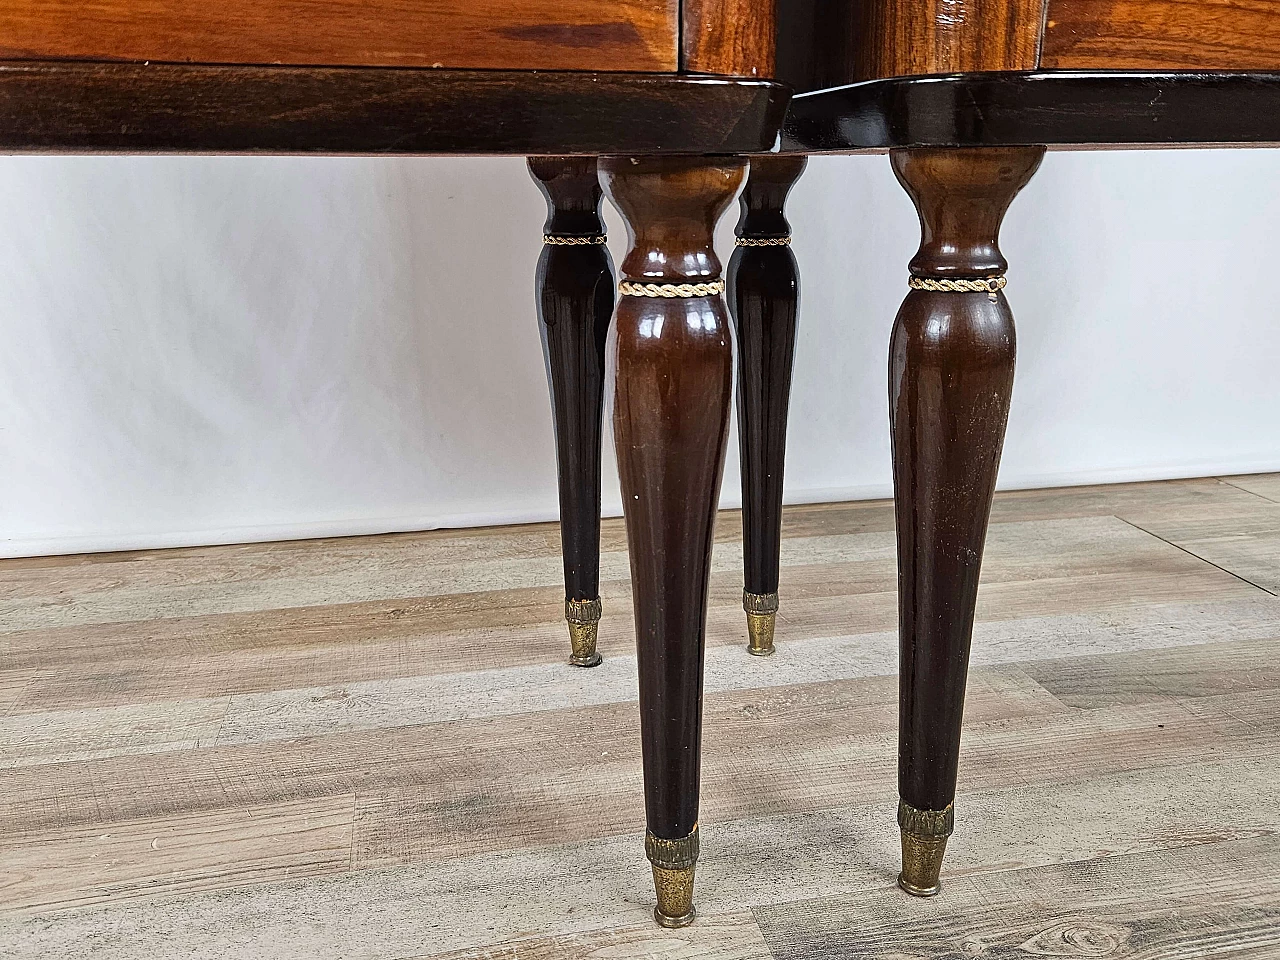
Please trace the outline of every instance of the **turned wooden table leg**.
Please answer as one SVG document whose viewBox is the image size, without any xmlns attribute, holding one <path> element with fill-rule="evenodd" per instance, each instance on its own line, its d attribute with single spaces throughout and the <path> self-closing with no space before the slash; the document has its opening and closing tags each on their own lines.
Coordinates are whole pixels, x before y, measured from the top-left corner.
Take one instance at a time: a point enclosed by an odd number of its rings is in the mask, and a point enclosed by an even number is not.
<svg viewBox="0 0 1280 960">
<path fill-rule="evenodd" d="M 746 164 L 734 159 L 656 158 L 602 158 L 604 186 L 628 224 L 630 247 L 621 269 L 613 354 L 615 439 L 629 542 L 638 650 L 642 744 L 647 821 L 646 850 L 652 865 L 658 903 L 654 915 L 662 926 L 681 927 L 693 920 L 692 889 L 697 854 L 703 655 L 712 538 L 726 446 L 732 385 L 732 343 L 720 264 L 712 248 L 713 229 L 741 182 Z"/>
<path fill-rule="evenodd" d="M 595 157 L 530 157 L 529 169 L 547 199 L 548 213 L 536 279 L 537 304 L 555 424 L 567 621 L 572 649 L 570 664 L 589 668 L 602 662 L 596 647 L 601 608 L 599 596 L 599 554 L 602 421 L 606 339 L 614 302 L 614 275 L 600 212 L 602 197 Z"/>
<path fill-rule="evenodd" d="M 897 316 L 890 347 L 889 384 L 898 549 L 901 669 L 899 785 L 903 867 L 898 883 L 909 893 L 926 897 L 937 892 L 947 837 L 951 834 L 966 677 L 982 553 L 1006 424 L 1014 372 L 1015 336 L 1012 314 L 1002 291 L 1007 264 L 998 247 L 998 232 L 1007 207 L 1040 165 L 1044 147 L 903 150 L 891 152 L 893 170 L 917 207 L 922 227 L 922 244 L 910 264 L 911 288 Z"/>
<path fill-rule="evenodd" d="M 784 215 L 786 196 L 808 163 L 804 156 L 763 156 L 751 158 L 749 178 L 740 198 L 741 211 L 735 249 L 727 271 L 728 296 L 737 336 L 738 358 L 737 400 L 743 508 L 744 589 L 743 604 L 747 619 L 750 653 L 764 657 L 773 653 L 778 595 L 785 444 L 799 300 L 798 266 L 790 247 L 790 227 Z"/>
</svg>

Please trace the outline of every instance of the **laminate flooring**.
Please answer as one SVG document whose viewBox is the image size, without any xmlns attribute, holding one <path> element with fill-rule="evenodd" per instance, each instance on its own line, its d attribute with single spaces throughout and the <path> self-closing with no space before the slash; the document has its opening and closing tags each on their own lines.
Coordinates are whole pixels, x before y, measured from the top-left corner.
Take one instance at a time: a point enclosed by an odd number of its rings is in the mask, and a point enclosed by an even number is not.
<svg viewBox="0 0 1280 960">
<path fill-rule="evenodd" d="M 939 898 L 912 900 L 896 889 L 896 606 L 892 504 L 864 501 L 787 509 L 776 657 L 746 655 L 738 513 L 721 514 L 709 609 L 698 923 L 680 932 L 656 928 L 644 849 L 635 665 L 623 524 L 609 519 L 603 529 L 601 668 L 569 668 L 555 524 L 0 562 L 0 958 L 259 960 L 482 958 L 489 960 L 952 958 L 1280 958 L 1280 474 L 1000 494 L 992 515 L 970 674 L 956 826 Z"/>
</svg>

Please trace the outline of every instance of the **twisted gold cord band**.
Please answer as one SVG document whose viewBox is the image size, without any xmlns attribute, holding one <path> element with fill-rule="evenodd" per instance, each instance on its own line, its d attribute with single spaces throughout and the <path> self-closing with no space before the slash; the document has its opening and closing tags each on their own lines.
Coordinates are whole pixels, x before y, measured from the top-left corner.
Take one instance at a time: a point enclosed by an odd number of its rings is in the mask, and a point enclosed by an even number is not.
<svg viewBox="0 0 1280 960">
<path fill-rule="evenodd" d="M 735 238 L 735 245 L 748 247 L 755 246 L 761 247 L 776 246 L 786 246 L 791 244 L 792 240 L 791 236 L 775 238 L 751 238 L 739 237 Z"/>
<path fill-rule="evenodd" d="M 607 235 L 583 236 L 566 236 L 543 234 L 544 245 L 582 245 L 603 244 L 607 242 Z"/>
<path fill-rule="evenodd" d="M 625 296 L 664 298 L 689 298 L 711 296 L 723 293 L 725 289 L 725 281 L 719 278 L 706 283 L 660 284 L 625 281 L 619 282 L 619 292 Z"/>
<path fill-rule="evenodd" d="M 941 292 L 969 292 L 994 293 L 1004 288 L 1007 282 L 1006 277 L 1002 275 L 996 277 L 977 279 L 943 279 L 912 276 L 909 279 L 909 287 L 914 290 Z"/>
</svg>

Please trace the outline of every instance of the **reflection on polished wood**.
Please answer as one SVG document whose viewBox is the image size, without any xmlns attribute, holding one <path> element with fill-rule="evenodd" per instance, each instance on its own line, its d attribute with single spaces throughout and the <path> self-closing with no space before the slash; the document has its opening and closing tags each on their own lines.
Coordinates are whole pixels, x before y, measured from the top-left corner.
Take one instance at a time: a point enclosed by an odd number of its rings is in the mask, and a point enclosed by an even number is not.
<svg viewBox="0 0 1280 960">
<path fill-rule="evenodd" d="M 1015 344 L 1013 318 L 1003 292 L 942 292 L 911 289 L 898 313 L 890 345 L 889 390 L 898 548 L 901 663 L 899 769 L 900 799 L 913 816 L 902 822 L 904 856 L 929 848 L 929 856 L 912 856 L 904 866 L 903 885 L 909 892 L 932 895 L 955 797 L 965 687 L 981 563 L 1013 383 Z M 998 247 L 999 227 L 1011 202 L 1036 171 L 1045 152 L 1044 147 L 898 150 L 891 154 L 894 172 L 915 204 L 921 222 L 921 245 L 909 268 L 913 277 L 941 279 L 1002 277 L 1008 265 Z M 946 833 L 915 828 L 911 824 L 941 822 L 945 810 Z"/>
<path fill-rule="evenodd" d="M 778 84 L 718 78 L 697 78 L 657 74 L 488 71 L 205 65 L 69 63 L 0 64 L 0 147 L 17 153 L 48 151 L 411 154 L 597 154 L 610 151 L 698 153 L 740 153 L 772 148 L 790 93 Z"/>
<path fill-rule="evenodd" d="M 1048 69 L 1109 69 L 1171 71 L 1280 71 L 1280 5 L 1268 0 L 1194 0 L 1048 0 L 1040 67 Z"/>
<path fill-rule="evenodd" d="M 1177 73 L 1137 74 L 1044 71 L 1033 73 L 960 74 L 943 77 L 893 79 L 873 81 L 797 97 L 788 112 L 782 139 L 783 151 L 870 151 L 909 146 L 1019 146 L 1034 142 L 1051 146 L 1221 144 L 1280 145 L 1280 73 L 1248 74 Z"/>
<path fill-rule="evenodd" d="M 544 248 L 538 262 L 536 285 L 541 337 L 551 393 L 557 457 L 566 611 L 572 646 L 571 663 L 586 667 L 598 665 L 601 659 L 596 647 L 601 608 L 599 596 L 599 541 L 603 399 L 606 341 L 614 303 L 614 276 L 600 211 L 603 197 L 595 157 L 531 157 L 527 165 L 547 200 L 548 213 L 544 228 Z"/>
<path fill-rule="evenodd" d="M 728 270 L 728 298 L 735 325 L 738 360 L 737 404 L 744 519 L 744 607 L 747 617 L 750 652 L 759 656 L 772 654 L 778 605 L 779 558 L 786 434 L 800 292 L 797 262 L 790 248 L 791 229 L 784 212 L 786 197 L 807 164 L 803 157 L 761 157 L 752 159 L 748 181 L 739 199 L 741 212 L 736 231 L 737 240 Z"/>
<path fill-rule="evenodd" d="M 698 826 L 704 641 L 713 531 L 728 433 L 732 380 L 732 339 L 727 308 L 722 295 L 665 297 L 623 296 L 615 315 L 613 423 L 630 552 L 637 643 L 647 830 L 659 845 L 692 843 Z M 746 166 L 743 161 L 617 157 L 601 159 L 601 171 L 608 194 L 628 224 L 629 250 L 618 271 L 625 280 L 661 284 L 693 284 L 718 279 L 722 268 L 713 248 L 714 227 L 741 184 Z M 678 886 L 668 874 L 673 865 L 651 857 L 659 890 L 659 922 L 676 927 L 692 919 L 692 913 L 668 914 L 663 896 Z M 693 843 L 688 864 L 677 867 L 691 886 L 697 847 Z"/>
<path fill-rule="evenodd" d="M 168 0 L 6 0 L 0 19 L 0 56 L 6 59 L 95 60 L 264 64 L 390 66 L 505 69 L 675 71 L 677 0 L 574 0 L 222 0 L 214 3 Z"/>
</svg>

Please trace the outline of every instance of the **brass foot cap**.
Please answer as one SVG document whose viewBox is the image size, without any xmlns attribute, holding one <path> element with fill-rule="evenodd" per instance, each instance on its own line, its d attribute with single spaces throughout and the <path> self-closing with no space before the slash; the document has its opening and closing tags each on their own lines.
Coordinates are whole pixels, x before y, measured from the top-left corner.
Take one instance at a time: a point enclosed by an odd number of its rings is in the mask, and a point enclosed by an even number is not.
<svg viewBox="0 0 1280 960">
<path fill-rule="evenodd" d="M 566 615 L 572 650 L 572 654 L 569 661 L 571 665 L 582 667 L 595 667 L 603 661 L 597 650 L 598 623 L 601 616 L 601 603 L 599 599 L 589 601 L 580 601 L 566 600 Z"/>
<path fill-rule="evenodd" d="M 693 922 L 696 911 L 693 904 L 694 866 L 674 869 L 653 865 L 652 869 L 657 901 L 654 913 L 655 919 L 659 925 L 669 928 L 678 928 L 687 926 Z"/>
<path fill-rule="evenodd" d="M 699 835 L 696 824 L 690 835 L 674 840 L 660 838 L 647 830 L 645 840 L 646 854 L 651 864 L 657 903 L 654 913 L 656 922 L 663 927 L 676 928 L 688 926 L 695 918 L 693 895 L 695 871 L 699 848 Z"/>
<path fill-rule="evenodd" d="M 687 913 L 681 916 L 673 917 L 662 912 L 660 908 L 655 907 L 654 912 L 655 921 L 664 928 L 677 929 L 689 926 L 693 922 L 696 917 L 696 908 L 691 907 Z"/>
<path fill-rule="evenodd" d="M 898 877 L 898 886 L 910 895 L 923 898 L 927 898 L 935 896 L 940 892 L 940 884 L 936 884 L 931 887 L 923 888 L 914 886 L 906 877 L 904 874 L 900 873 Z"/>
<path fill-rule="evenodd" d="M 901 835 L 902 861 L 902 870 L 898 878 L 899 888 L 916 897 L 933 897 L 940 891 L 940 874 L 948 838 L 920 836 L 903 831 Z"/>
<path fill-rule="evenodd" d="M 774 641 L 776 618 L 779 602 L 777 593 L 765 594 L 754 594 L 744 591 L 743 598 L 743 607 L 746 614 L 749 640 L 748 653 L 757 656 L 770 656 L 775 652 Z"/>
</svg>

